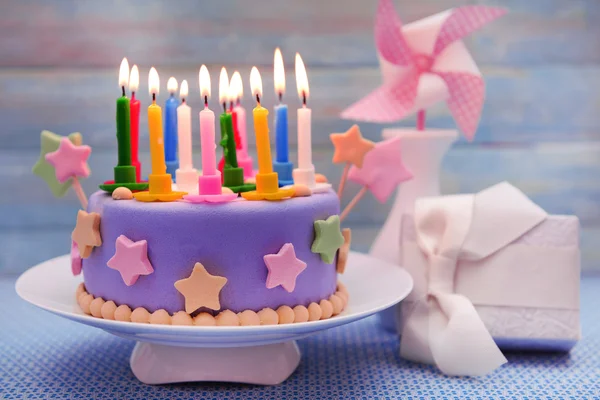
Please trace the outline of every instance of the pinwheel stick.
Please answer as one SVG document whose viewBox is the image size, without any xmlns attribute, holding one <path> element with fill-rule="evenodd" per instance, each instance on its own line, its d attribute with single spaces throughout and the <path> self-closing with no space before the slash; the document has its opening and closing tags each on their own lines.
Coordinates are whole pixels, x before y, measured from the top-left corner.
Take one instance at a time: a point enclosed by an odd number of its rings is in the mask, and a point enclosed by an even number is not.
<svg viewBox="0 0 600 400">
<path fill-rule="evenodd" d="M 423 131 L 425 128 L 426 113 L 424 109 L 422 109 L 417 112 L 417 130 L 419 131 Z"/>
<path fill-rule="evenodd" d="M 86 195 L 77 177 L 73 175 L 72 180 L 72 186 L 80 202 L 83 209 L 86 210 L 88 205 L 88 200 Z"/>
<path fill-rule="evenodd" d="M 343 221 L 345 218 L 356 205 L 368 191 L 368 187 L 367 186 L 363 186 L 362 188 L 344 209 L 340 215 L 340 221 Z"/>
<path fill-rule="evenodd" d="M 341 177 L 340 180 L 337 193 L 338 194 L 338 198 L 341 199 L 347 178 L 349 170 L 352 164 L 350 163 L 346 163 Z"/>
</svg>

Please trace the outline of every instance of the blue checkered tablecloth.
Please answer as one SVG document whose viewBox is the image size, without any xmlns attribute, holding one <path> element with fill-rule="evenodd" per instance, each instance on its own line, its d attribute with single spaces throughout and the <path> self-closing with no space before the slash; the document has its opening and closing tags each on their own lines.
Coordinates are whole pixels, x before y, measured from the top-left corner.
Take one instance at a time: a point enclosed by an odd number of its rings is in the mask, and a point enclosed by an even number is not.
<svg viewBox="0 0 600 400">
<path fill-rule="evenodd" d="M 600 275 L 582 279 L 582 305 L 583 339 L 570 354 L 507 353 L 509 363 L 488 376 L 481 378 L 452 378 L 441 375 L 432 367 L 404 361 L 399 356 L 399 344 L 396 336 L 384 331 L 374 317 L 323 332 L 298 342 L 304 358 L 297 370 L 284 384 L 271 387 L 235 384 L 202 383 L 150 386 L 138 382 L 130 370 L 128 361 L 134 342 L 113 336 L 100 330 L 78 324 L 47 313 L 20 300 L 14 290 L 14 279 L 0 281 L 0 397 L 7 399 L 68 399 L 132 399 L 136 398 L 153 399 L 298 399 L 302 398 L 317 399 L 478 398 L 484 399 L 511 398 L 545 399 L 600 398 Z"/>
</svg>

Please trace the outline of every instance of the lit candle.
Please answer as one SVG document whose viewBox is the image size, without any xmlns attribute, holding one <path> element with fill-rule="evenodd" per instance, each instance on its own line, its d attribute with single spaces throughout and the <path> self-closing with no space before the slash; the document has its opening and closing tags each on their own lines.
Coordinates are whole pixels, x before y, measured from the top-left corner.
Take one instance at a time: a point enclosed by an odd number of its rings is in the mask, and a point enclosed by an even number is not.
<svg viewBox="0 0 600 400">
<path fill-rule="evenodd" d="M 256 139 L 257 154 L 258 160 L 259 174 L 269 174 L 273 172 L 271 160 L 271 155 L 269 139 L 268 116 L 268 110 L 261 106 L 260 102 L 260 98 L 262 95 L 262 82 L 260 74 L 257 68 L 253 67 L 251 71 L 250 78 L 253 96 L 256 96 L 257 104 L 253 111 L 254 127 Z"/>
<path fill-rule="evenodd" d="M 220 74 L 219 89 L 219 98 L 220 102 L 223 106 L 223 112 L 220 116 L 221 137 L 221 141 L 220 143 L 223 148 L 225 164 L 225 168 L 238 168 L 235 141 L 233 130 L 233 122 L 231 113 L 227 112 L 227 102 L 229 99 L 229 81 L 226 69 L 223 67 Z"/>
<path fill-rule="evenodd" d="M 111 181 L 107 181 L 98 186 L 102 190 L 111 193 L 118 187 L 125 187 L 131 190 L 142 190 L 149 186 L 145 183 L 139 183 L 136 179 L 136 168 L 132 165 L 131 134 L 130 102 L 125 93 L 125 88 L 128 84 L 129 76 L 129 66 L 126 58 L 124 58 L 120 66 L 119 77 L 119 85 L 121 89 L 122 96 L 116 100 L 116 133 L 118 148 L 118 160 L 117 164 L 114 168 L 114 179 Z"/>
<path fill-rule="evenodd" d="M 211 85 L 209 73 L 205 65 L 202 65 L 199 74 L 200 93 L 204 101 L 204 109 L 199 114 L 201 142 L 202 166 L 202 170 L 203 176 L 211 176 L 216 175 L 216 155 L 215 132 L 215 116 L 213 111 L 208 108 L 208 100 L 211 94 Z"/>
<path fill-rule="evenodd" d="M 250 82 L 253 96 L 256 98 L 257 105 L 253 110 L 254 128 L 255 132 L 257 149 L 259 170 L 256 176 L 256 190 L 242 193 L 243 197 L 248 200 L 271 200 L 276 201 L 293 196 L 295 190 L 292 188 L 279 188 L 278 174 L 273 171 L 269 139 L 268 116 L 268 110 L 261 106 L 260 102 L 260 98 L 262 94 L 262 81 L 258 69 L 253 66 L 250 76 Z"/>
<path fill-rule="evenodd" d="M 136 181 L 141 182 L 141 164 L 138 157 L 139 150 L 139 120 L 141 103 L 135 96 L 139 86 L 139 71 L 137 65 L 133 65 L 129 80 L 129 90 L 131 91 L 130 112 L 130 125 L 131 147 L 131 164 L 136 168 Z"/>
<path fill-rule="evenodd" d="M 275 106 L 275 116 L 274 121 L 276 136 L 276 161 L 279 163 L 287 163 L 289 159 L 288 130 L 288 106 L 282 103 L 282 99 L 285 92 L 285 76 L 284 65 L 281 52 L 279 48 L 275 49 L 274 62 L 274 79 L 275 91 L 278 98 L 279 104 Z"/>
<path fill-rule="evenodd" d="M 172 190 L 172 178 L 170 174 L 165 172 L 168 170 L 165 162 L 165 156 L 163 136 L 162 113 L 161 107 L 156 104 L 156 98 L 159 92 L 159 77 L 156 69 L 152 67 L 149 73 L 149 91 L 152 97 L 152 103 L 148 108 L 148 125 L 149 131 L 152 172 L 148 177 L 148 191 L 134 193 L 134 198 L 139 201 L 147 202 L 160 201 L 168 202 L 180 199 L 187 193 L 185 192 Z"/>
<path fill-rule="evenodd" d="M 148 125 L 150 141 L 150 146 L 152 170 L 152 174 L 157 175 L 166 173 L 165 155 L 163 137 L 162 112 L 161 107 L 156 104 L 156 98 L 159 92 L 159 77 L 156 69 L 152 67 L 149 73 L 149 89 L 152 99 L 152 103 L 148 108 Z"/>
<path fill-rule="evenodd" d="M 117 131 L 116 133 L 118 145 L 118 166 L 127 166 L 131 165 L 130 120 L 130 102 L 125 93 L 125 88 L 128 84 L 129 72 L 129 65 L 127 59 L 123 58 L 120 68 L 119 77 L 119 85 L 122 91 L 122 96 L 117 99 L 117 109 L 116 113 Z"/>
<path fill-rule="evenodd" d="M 181 170 L 189 170 L 193 168 L 192 161 L 191 124 L 191 108 L 186 102 L 186 98 L 188 95 L 188 84 L 186 80 L 182 80 L 180 91 L 181 105 L 177 109 L 177 122 L 179 147 L 180 167 Z"/>
<path fill-rule="evenodd" d="M 165 161 L 167 166 L 167 172 L 173 174 L 178 167 L 177 152 L 177 137 L 178 133 L 177 124 L 177 108 L 179 103 L 176 97 L 178 86 L 177 80 L 173 77 L 170 77 L 167 83 L 167 89 L 170 95 L 165 104 L 164 135 Z"/>
<path fill-rule="evenodd" d="M 220 172 L 215 168 L 216 160 L 215 129 L 215 115 L 208 107 L 208 102 L 211 92 L 211 85 L 209 73 L 205 65 L 202 65 L 199 72 L 199 83 L 201 96 L 204 102 L 204 108 L 199 114 L 202 157 L 202 175 L 198 177 L 198 194 L 189 194 L 183 197 L 186 201 L 193 203 L 202 203 L 207 202 L 216 203 L 232 201 L 239 196 L 235 193 L 222 193 L 221 180 Z"/>
<path fill-rule="evenodd" d="M 298 94 L 302 103 L 302 107 L 298 109 L 297 114 L 298 156 L 299 157 L 298 164 L 298 169 L 314 169 L 312 162 L 311 133 L 311 109 L 307 107 L 307 100 L 309 96 L 309 88 L 306 70 L 300 55 L 296 52 L 295 65 L 295 70 Z"/>
</svg>

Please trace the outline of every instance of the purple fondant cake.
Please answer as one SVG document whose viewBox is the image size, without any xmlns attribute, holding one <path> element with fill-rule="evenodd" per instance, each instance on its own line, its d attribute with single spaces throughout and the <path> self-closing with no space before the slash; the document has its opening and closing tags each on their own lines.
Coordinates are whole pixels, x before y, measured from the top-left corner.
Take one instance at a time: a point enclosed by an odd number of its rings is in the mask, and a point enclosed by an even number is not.
<svg viewBox="0 0 600 400">
<path fill-rule="evenodd" d="M 276 202 L 239 200 L 220 204 L 192 204 L 184 202 L 146 203 L 135 201 L 114 200 L 109 193 L 97 192 L 90 197 L 88 212 L 99 214 L 102 245 L 94 248 L 89 257 L 83 260 L 85 290 L 95 298 L 111 301 L 117 305 L 127 305 L 132 310 L 141 306 L 150 313 L 163 309 L 172 314 L 186 310 L 186 298 L 175 286 L 175 282 L 189 278 L 197 262 L 201 264 L 209 274 L 227 279 L 218 296 L 221 308 L 214 310 L 202 307 L 188 313 L 192 316 L 204 311 L 217 315 L 222 309 L 238 313 L 248 309 L 257 312 L 266 308 L 275 310 L 283 306 L 307 306 L 329 299 L 336 292 L 337 278 L 335 257 L 330 263 L 317 252 L 313 252 L 315 239 L 315 222 L 324 220 L 339 213 L 339 199 L 333 191 Z M 109 260 L 115 255 L 117 239 L 122 235 L 132 242 L 146 241 L 147 257 L 151 264 L 152 272 L 138 277 L 133 284 L 128 285 L 119 271 L 108 266 Z M 307 265 L 295 278 L 295 285 L 292 292 L 280 285 L 268 289 L 266 282 L 269 271 L 265 263 L 264 255 L 277 254 L 285 244 L 292 244 L 296 258 Z"/>
</svg>

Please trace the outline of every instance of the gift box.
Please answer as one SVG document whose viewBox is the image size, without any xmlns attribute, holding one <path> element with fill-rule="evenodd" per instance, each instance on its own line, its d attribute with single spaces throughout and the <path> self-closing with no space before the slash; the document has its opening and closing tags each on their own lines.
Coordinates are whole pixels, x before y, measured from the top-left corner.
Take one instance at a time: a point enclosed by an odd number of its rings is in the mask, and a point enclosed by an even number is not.
<svg viewBox="0 0 600 400">
<path fill-rule="evenodd" d="M 401 355 L 407 359 L 437 365 L 442 372 L 451 375 L 483 375 L 506 362 L 501 350 L 536 350 L 569 351 L 580 338 L 579 307 L 580 260 L 579 243 L 579 222 L 576 216 L 550 216 L 513 186 L 504 182 L 474 194 L 422 198 L 417 200 L 413 215 L 405 214 L 402 219 L 402 264 L 414 279 L 414 290 L 399 308 L 398 326 L 401 337 Z"/>
</svg>

